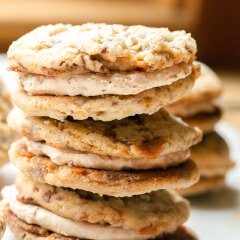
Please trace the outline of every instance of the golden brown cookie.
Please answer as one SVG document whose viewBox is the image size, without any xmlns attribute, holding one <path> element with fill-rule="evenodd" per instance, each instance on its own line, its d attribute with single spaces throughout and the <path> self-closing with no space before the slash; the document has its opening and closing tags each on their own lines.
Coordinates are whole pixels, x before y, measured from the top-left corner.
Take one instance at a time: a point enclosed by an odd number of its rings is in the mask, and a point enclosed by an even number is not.
<svg viewBox="0 0 240 240">
<path fill-rule="evenodd" d="M 189 213 L 189 207 L 187 202 L 172 191 L 165 190 L 161 190 L 141 195 L 122 198 L 117 198 L 109 196 L 100 196 L 97 194 L 80 190 L 73 190 L 66 188 L 62 188 L 35 182 L 21 174 L 18 177 L 15 185 L 19 192 L 17 199 L 24 203 L 38 205 L 53 212 L 58 215 L 72 220 L 76 222 L 84 222 L 101 224 L 103 222 L 112 226 L 132 230 L 141 234 L 159 235 L 160 234 L 168 231 L 182 224 L 187 220 Z"/>
<path fill-rule="evenodd" d="M 131 170 L 127 171 L 108 171 L 75 167 L 66 165 L 62 166 L 59 166 L 53 163 L 49 158 L 41 156 L 36 156 L 28 152 L 25 147 L 21 142 L 17 142 L 10 148 L 9 155 L 10 159 L 16 166 L 22 172 L 30 178 L 37 182 L 44 183 L 61 187 L 68 187 L 74 189 L 79 189 L 92 192 L 101 195 L 106 195 L 118 197 L 132 196 L 162 189 L 172 189 L 189 187 L 198 181 L 199 177 L 199 174 L 195 164 L 189 160 L 178 166 L 169 168 L 165 170 L 161 169 L 136 171 Z"/>
<path fill-rule="evenodd" d="M 54 233 L 40 227 L 40 226 L 28 224 L 20 219 L 9 210 L 8 210 L 7 214 L 8 220 L 8 224 L 11 230 L 14 234 L 19 240 L 84 240 L 79 238 L 69 237 L 65 236 Z M 190 230 L 185 227 L 181 226 L 173 233 L 165 234 L 162 236 L 155 238 L 157 240 L 197 240 L 197 238 L 195 234 Z"/>
<path fill-rule="evenodd" d="M 200 173 L 201 176 L 210 178 L 213 177 L 220 176 L 224 176 L 230 168 L 231 169 L 234 165 L 230 158 L 230 153 L 226 142 L 225 141 L 218 133 L 214 132 L 211 132 L 203 136 L 203 141 L 197 145 L 192 147 L 191 150 L 191 158 L 197 165 L 199 169 Z"/>
<path fill-rule="evenodd" d="M 153 71 L 174 65 L 182 62 L 191 63 L 195 58 L 197 49 L 195 41 L 191 36 L 184 31 L 175 31 L 171 32 L 166 28 L 153 28 L 142 26 L 131 26 L 99 24 L 89 23 L 75 26 L 61 24 L 42 26 L 23 36 L 11 45 L 8 52 L 8 57 L 11 70 L 27 72 L 44 75 L 71 74 L 78 74 L 86 72 L 93 72 L 106 73 L 114 71 L 134 71 L 138 70 L 145 71 Z"/>
<path fill-rule="evenodd" d="M 13 96 L 14 103 L 29 116 L 47 116 L 55 119 L 64 120 L 69 116 L 76 120 L 83 120 L 91 117 L 95 120 L 110 121 L 117 119 L 119 120 L 131 116 L 138 114 L 153 114 L 163 107 L 181 98 L 185 94 L 190 91 L 194 83 L 194 78 L 192 75 L 184 79 L 176 82 L 170 85 L 147 90 L 136 95 L 126 95 L 128 96 L 120 95 L 104 95 L 95 97 L 73 96 L 75 97 L 65 96 L 53 96 L 49 95 L 41 96 L 31 96 L 22 90 L 21 89 L 16 91 Z"/>
<path fill-rule="evenodd" d="M 71 151 L 59 149 L 46 144 L 47 143 L 33 141 L 24 137 L 21 141 L 27 146 L 27 150 L 34 155 L 37 155 L 49 157 L 51 161 L 58 165 L 68 165 L 78 167 L 91 168 L 116 171 L 121 170 L 126 170 L 130 169 L 137 170 L 143 170 L 160 168 L 165 169 L 171 166 L 175 166 L 180 164 L 189 159 L 190 155 L 190 149 L 184 151 L 180 151 L 164 155 L 157 158 L 152 159 L 134 158 L 119 158 L 113 157 L 106 155 L 101 155 L 95 154 L 88 152 L 75 151 L 71 150 Z"/>
<path fill-rule="evenodd" d="M 220 121 L 222 114 L 220 109 L 216 107 L 214 107 L 212 112 L 201 112 L 195 115 L 187 117 L 184 117 L 183 120 L 191 126 L 195 127 L 196 126 L 200 128 L 203 132 L 205 134 L 206 134 L 213 131 L 216 124 Z"/>
<path fill-rule="evenodd" d="M 196 110 L 197 107 L 198 112 L 202 112 L 205 111 L 207 102 L 208 103 L 212 103 L 212 101 L 219 97 L 222 91 L 222 85 L 220 80 L 216 74 L 206 65 L 200 62 L 194 62 L 200 64 L 201 68 L 201 73 L 199 77 L 198 77 L 194 86 L 192 90 L 182 98 L 178 101 L 169 106 L 169 110 L 174 114 L 181 116 L 186 116 L 188 108 L 190 108 L 190 105 L 193 105 Z M 193 115 L 193 113 L 191 110 L 191 115 Z M 202 104 L 200 103 L 204 103 L 204 105 Z"/>
<path fill-rule="evenodd" d="M 107 122 L 95 121 L 89 119 L 81 121 L 71 121 L 66 120 L 63 122 L 49 118 L 37 117 L 26 117 L 20 110 L 14 109 L 9 115 L 8 120 L 9 126 L 21 134 L 35 141 L 44 141 L 49 145 L 62 149 L 70 149 L 94 153 L 102 155 L 108 155 L 113 157 L 153 159 L 162 155 L 187 149 L 201 140 L 201 131 L 196 128 L 192 128 L 183 123 L 179 120 L 168 114 L 165 110 L 161 110 L 157 113 L 152 115 L 139 115 L 118 121 Z"/>
<path fill-rule="evenodd" d="M 224 176 L 218 176 L 216 177 L 200 177 L 200 180 L 195 184 L 188 188 L 182 189 L 178 189 L 177 192 L 181 195 L 185 197 L 189 197 L 199 195 L 217 191 L 224 187 L 225 183 L 225 181 Z"/>
</svg>

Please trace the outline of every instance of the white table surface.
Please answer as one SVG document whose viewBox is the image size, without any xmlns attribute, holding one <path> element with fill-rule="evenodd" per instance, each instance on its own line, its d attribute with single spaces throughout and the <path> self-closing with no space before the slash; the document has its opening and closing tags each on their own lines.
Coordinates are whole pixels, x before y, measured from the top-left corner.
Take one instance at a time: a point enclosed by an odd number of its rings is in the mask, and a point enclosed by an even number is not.
<svg viewBox="0 0 240 240">
<path fill-rule="evenodd" d="M 221 121 L 216 127 L 216 131 L 225 138 L 229 145 L 232 159 L 236 162 L 236 167 L 228 173 L 226 181 L 226 188 L 219 192 L 191 199 L 192 209 L 191 215 L 186 225 L 192 228 L 197 234 L 200 240 L 240 240 L 240 130 L 233 127 Z M 0 169 L 0 187 L 10 184 L 14 181 L 16 171 L 15 167 L 8 163 Z M 6 59 L 4 55 L 0 55 L 0 75 L 9 89 L 13 89 L 15 85 L 14 80 L 11 78 L 11 74 L 6 71 Z M 14 238 L 8 230 L 4 236 L 4 240 L 13 240 Z"/>
</svg>

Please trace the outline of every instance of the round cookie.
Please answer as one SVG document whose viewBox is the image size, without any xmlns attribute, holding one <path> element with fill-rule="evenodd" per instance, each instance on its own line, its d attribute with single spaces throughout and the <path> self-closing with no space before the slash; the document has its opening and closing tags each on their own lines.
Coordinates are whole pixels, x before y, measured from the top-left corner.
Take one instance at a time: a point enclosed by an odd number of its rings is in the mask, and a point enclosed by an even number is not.
<svg viewBox="0 0 240 240">
<path fill-rule="evenodd" d="M 125 239 L 132 240 L 140 240 L 151 239 L 157 236 L 162 235 L 166 232 L 174 232 L 179 226 L 173 224 L 171 228 L 168 222 L 163 223 L 162 228 L 159 233 L 153 232 L 136 232 L 130 229 L 126 229 L 119 227 L 115 227 L 107 224 L 103 222 L 98 224 L 94 224 L 82 221 L 78 222 L 73 221 L 69 219 L 62 217 L 40 206 L 36 205 L 23 203 L 17 200 L 17 192 L 12 185 L 11 187 L 5 187 L 2 192 L 3 198 L 8 204 L 9 209 L 16 217 L 29 224 L 34 224 L 44 229 L 49 230 L 58 234 L 66 236 L 73 236 L 77 238 L 105 240 L 121 240 Z M 175 223 L 182 223 L 176 221 Z M 175 216 L 173 213 L 173 219 Z M 164 205 L 166 206 L 167 202 Z"/>
<path fill-rule="evenodd" d="M 187 220 L 189 213 L 189 207 L 187 202 L 172 191 L 162 190 L 157 191 L 142 195 L 122 198 L 118 198 L 107 196 L 102 197 L 96 194 L 79 190 L 74 190 L 63 188 L 38 183 L 31 180 L 25 176 L 19 175 L 16 182 L 16 187 L 19 192 L 17 199 L 24 203 L 38 205 L 53 212 L 58 215 L 72 220 L 76 222 L 84 222 L 101 224 L 103 222 L 115 227 L 120 227 L 125 229 L 129 229 L 144 235 L 158 235 L 164 232 L 168 232 L 185 222 Z"/>
<path fill-rule="evenodd" d="M 179 116 L 182 116 L 178 109 L 180 109 L 186 104 L 195 104 L 203 102 L 212 102 L 212 101 L 220 96 L 222 92 L 222 86 L 221 82 L 219 78 L 208 66 L 201 62 L 195 62 L 195 63 L 200 65 L 201 67 L 201 72 L 200 76 L 196 79 L 196 82 L 194 86 L 191 91 L 178 101 L 174 103 L 170 106 L 173 113 L 177 111 Z"/>
<path fill-rule="evenodd" d="M 83 120 L 91 117 L 95 120 L 110 121 L 117 119 L 119 120 L 131 116 L 138 114 L 152 114 L 156 112 L 161 108 L 181 98 L 185 94 L 190 91 L 194 84 L 196 75 L 199 69 L 196 67 L 192 74 L 185 78 L 166 86 L 149 89 L 135 95 L 104 95 L 92 97 L 76 96 L 73 97 L 69 96 L 53 96 L 49 95 L 39 96 L 40 95 L 33 96 L 29 95 L 21 89 L 17 90 L 13 96 L 13 102 L 29 116 L 47 116 L 56 119 L 64 120 L 69 116 L 76 120 Z"/>
<path fill-rule="evenodd" d="M 224 176 L 221 176 L 217 177 L 208 177 L 210 178 L 204 177 L 200 177 L 200 180 L 195 184 L 188 188 L 182 189 L 178 189 L 177 192 L 181 195 L 185 197 L 189 197 L 199 195 L 217 191 L 224 187 L 225 183 L 225 181 Z"/>
<path fill-rule="evenodd" d="M 214 132 L 211 132 L 203 136 L 203 141 L 197 145 L 192 147 L 191 150 L 191 158 L 197 165 L 200 172 L 201 177 L 205 177 L 209 178 L 219 176 L 224 176 L 230 168 L 231 169 L 234 165 L 235 164 L 231 161 L 228 147 L 225 141 L 218 133 Z"/>
<path fill-rule="evenodd" d="M 221 116 L 221 112 L 219 108 L 214 105 L 213 101 L 218 97 L 219 97 L 222 91 L 222 85 L 217 75 L 207 66 L 201 62 L 197 62 L 201 67 L 201 74 L 197 79 L 195 84 L 192 90 L 182 98 L 176 102 L 168 106 L 167 110 L 173 114 L 182 117 L 189 125 L 194 126 L 198 126 L 205 134 L 213 130 L 216 123 L 220 120 Z"/>
<path fill-rule="evenodd" d="M 195 40 L 191 36 L 184 31 L 175 31 L 171 32 L 166 28 L 153 28 L 142 26 L 131 26 L 99 24 L 89 23 L 75 26 L 60 24 L 43 26 L 39 27 L 12 43 L 8 51 L 8 58 L 11 70 L 27 72 L 44 75 L 71 74 L 80 74 L 86 72 L 92 72 L 107 73 L 115 71 L 134 71 L 139 70 L 148 72 L 157 70 L 172 66 L 181 63 L 191 63 L 195 58 L 197 49 Z"/>
<path fill-rule="evenodd" d="M 182 118 L 189 118 L 202 113 L 211 113 L 215 112 L 217 108 L 212 102 L 208 101 L 200 101 L 198 102 L 186 102 L 178 104 L 171 104 L 165 108 L 169 111 L 169 112 L 177 116 L 179 116 Z"/>
<path fill-rule="evenodd" d="M 36 156 L 28 152 L 25 146 L 17 142 L 11 146 L 9 153 L 10 160 L 15 164 L 17 168 L 27 176 L 35 181 L 61 187 L 68 187 L 74 189 L 79 189 L 92 192 L 101 195 L 105 195 L 117 197 L 121 197 L 137 195 L 161 189 L 172 189 L 189 187 L 198 181 L 199 177 L 199 174 L 195 164 L 189 160 L 178 166 L 165 169 L 135 171 L 131 170 L 127 171 L 109 171 L 76 167 L 66 165 L 62 166 L 59 166 L 53 163 L 49 158 L 41 156 Z"/>
<path fill-rule="evenodd" d="M 11 230 L 14 234 L 19 240 L 80 240 L 82 239 L 72 237 L 68 237 L 54 233 L 40 227 L 40 226 L 28 224 L 20 219 L 9 210 L 8 210 L 7 214 L 8 220 L 8 224 Z M 162 236 L 155 238 L 155 240 L 197 240 L 197 238 L 195 234 L 190 230 L 182 226 L 175 231 L 176 232 L 165 234 Z"/>
<path fill-rule="evenodd" d="M 21 110 L 15 109 L 8 115 L 8 122 L 10 126 L 21 134 L 35 141 L 44 141 L 49 145 L 62 149 L 70 150 L 70 149 L 115 157 L 153 159 L 171 153 L 188 149 L 193 145 L 199 142 L 202 136 L 201 131 L 197 128 L 192 128 L 183 123 L 180 119 L 175 118 L 167 113 L 164 109 L 152 115 L 139 115 L 118 121 L 107 122 L 95 121 L 91 119 L 80 121 L 70 121 L 66 120 L 63 122 L 49 118 L 33 117 L 26 117 Z"/>
<path fill-rule="evenodd" d="M 216 124 L 220 121 L 222 114 L 220 109 L 216 107 L 215 107 L 213 111 L 211 112 L 201 112 L 195 115 L 187 117 L 184 117 L 183 120 L 191 126 L 196 126 L 200 128 L 203 132 L 205 134 L 206 134 L 213 131 Z"/>
</svg>

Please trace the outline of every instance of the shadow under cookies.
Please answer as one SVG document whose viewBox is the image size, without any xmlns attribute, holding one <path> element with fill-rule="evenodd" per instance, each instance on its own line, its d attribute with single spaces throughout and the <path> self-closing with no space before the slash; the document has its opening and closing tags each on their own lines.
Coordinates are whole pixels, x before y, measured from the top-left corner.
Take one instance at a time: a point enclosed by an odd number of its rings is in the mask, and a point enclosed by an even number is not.
<svg viewBox="0 0 240 240">
<path fill-rule="evenodd" d="M 239 202 L 240 196 L 240 192 L 233 188 L 228 187 L 224 187 L 224 188 L 218 191 L 218 192 L 202 194 L 202 195 L 192 197 L 188 199 L 193 207 L 195 208 L 202 209 L 211 210 L 228 209 L 233 208 L 240 204 Z"/>
</svg>

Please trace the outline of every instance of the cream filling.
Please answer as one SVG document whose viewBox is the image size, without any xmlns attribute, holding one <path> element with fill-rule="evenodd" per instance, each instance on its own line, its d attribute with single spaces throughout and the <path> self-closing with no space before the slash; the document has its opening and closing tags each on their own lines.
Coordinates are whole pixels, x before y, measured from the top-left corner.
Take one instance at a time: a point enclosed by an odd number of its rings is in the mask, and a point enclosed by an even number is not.
<svg viewBox="0 0 240 240">
<path fill-rule="evenodd" d="M 186 160 L 190 155 L 190 150 L 180 151 L 175 153 L 171 153 L 164 156 L 161 156 L 155 159 L 133 159 L 115 158 L 108 156 L 94 154 L 86 152 L 74 151 L 66 151 L 54 148 L 44 143 L 37 142 L 30 140 L 26 139 L 22 142 L 26 144 L 26 145 L 29 152 L 35 155 L 48 156 L 51 160 L 53 162 L 58 165 L 71 165 L 79 167 L 92 168 L 110 170 L 135 169 L 143 169 L 162 168 L 166 168 L 170 166 L 176 165 Z"/>
<path fill-rule="evenodd" d="M 18 192 L 15 186 L 9 186 L 2 189 L 2 194 L 4 201 L 8 204 L 11 211 L 19 218 L 29 224 L 35 224 L 43 228 L 62 235 L 86 239 L 105 240 L 140 240 L 149 239 L 150 236 L 143 236 L 134 232 L 130 230 L 126 230 L 122 228 L 113 227 L 105 225 L 85 223 L 86 222 L 77 223 L 65 218 L 59 216 L 39 206 L 28 204 L 24 204 L 16 200 Z"/>
<path fill-rule="evenodd" d="M 106 94 L 125 95 L 137 94 L 148 89 L 169 85 L 178 80 L 186 77 L 191 74 L 192 68 L 191 64 L 182 63 L 159 71 L 147 73 L 145 72 L 123 73 L 114 73 L 106 75 L 102 74 L 90 73 L 75 75 L 58 76 L 54 77 L 48 76 L 37 75 L 26 73 L 16 73 L 16 78 L 23 89 L 30 94 L 35 95 L 44 95 L 48 94 L 53 95 L 60 95 L 75 96 L 80 95 L 88 97 L 89 96 L 97 96 Z"/>
</svg>

